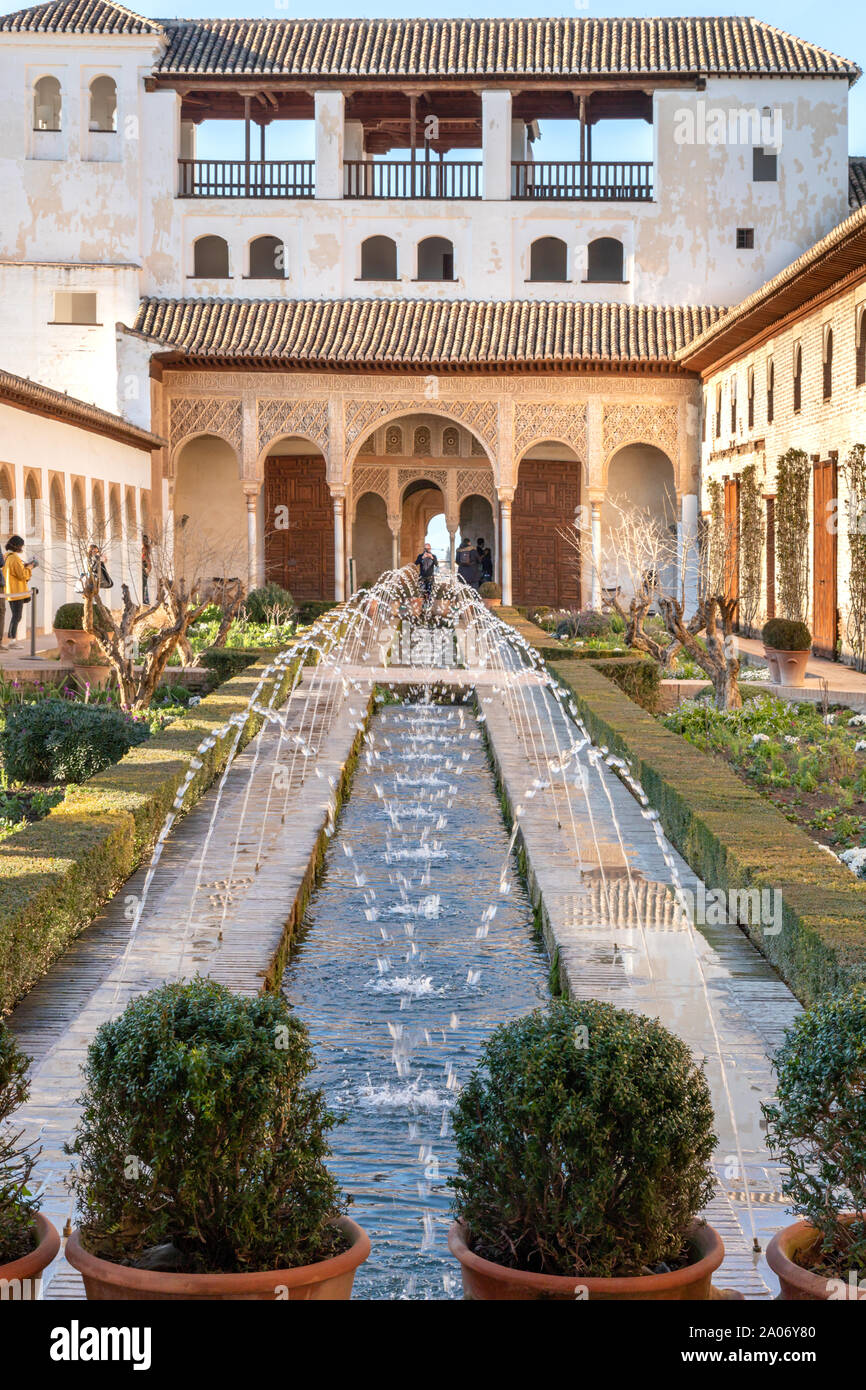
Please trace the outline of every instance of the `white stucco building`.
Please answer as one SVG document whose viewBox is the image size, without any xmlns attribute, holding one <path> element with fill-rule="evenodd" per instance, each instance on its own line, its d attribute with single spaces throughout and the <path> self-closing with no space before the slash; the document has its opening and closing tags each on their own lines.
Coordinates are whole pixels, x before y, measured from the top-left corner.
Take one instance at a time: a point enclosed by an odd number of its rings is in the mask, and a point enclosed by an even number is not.
<svg viewBox="0 0 866 1390">
<path fill-rule="evenodd" d="M 88 508 L 134 489 L 137 519 L 185 515 L 244 546 L 246 579 L 276 578 L 300 597 L 330 597 L 413 555 L 432 515 L 491 540 L 506 600 L 586 604 L 599 601 L 598 567 L 611 499 L 640 500 L 689 534 L 699 523 L 702 375 L 682 354 L 728 310 L 782 272 L 847 218 L 853 185 L 847 149 L 847 91 L 860 74 L 856 64 L 752 19 L 292 21 L 148 20 L 106 0 L 53 0 L 0 18 L 0 292 L 4 329 L 0 367 L 108 412 L 152 441 L 146 479 L 119 442 L 114 462 L 93 472 L 47 443 L 28 446 L 7 435 L 0 449 L 14 499 L 24 499 L 31 469 L 45 498 L 52 470 L 84 480 Z M 587 533 L 582 570 L 558 532 L 579 516 Z M 132 512 L 117 557 L 132 551 Z M 557 158 L 543 157 L 552 132 Z M 274 520 L 288 506 L 288 530 Z"/>
</svg>

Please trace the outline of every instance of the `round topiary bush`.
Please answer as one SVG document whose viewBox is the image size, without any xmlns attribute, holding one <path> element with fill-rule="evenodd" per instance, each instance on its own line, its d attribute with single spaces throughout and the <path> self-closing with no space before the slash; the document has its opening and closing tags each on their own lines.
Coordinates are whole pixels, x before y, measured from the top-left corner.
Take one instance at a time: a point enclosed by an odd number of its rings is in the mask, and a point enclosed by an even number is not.
<svg viewBox="0 0 866 1390">
<path fill-rule="evenodd" d="M 762 630 L 762 642 L 770 649 L 782 651 L 806 651 L 812 647 L 812 636 L 809 628 L 804 622 L 779 618 L 772 618 L 765 623 Z"/>
<path fill-rule="evenodd" d="M 82 602 L 71 602 L 59 606 L 55 613 L 53 625 L 56 630 L 83 630 L 84 608 Z"/>
<path fill-rule="evenodd" d="M 579 637 L 586 638 L 607 635 L 610 630 L 610 622 L 608 617 L 601 613 L 593 610 L 584 610 L 576 615 L 576 632 Z"/>
<path fill-rule="evenodd" d="M 15 706 L 8 710 L 4 727 L 0 731 L 0 749 L 7 777 L 12 781 L 63 782 L 80 783 L 119 760 L 133 746 L 146 741 L 150 732 L 146 723 L 137 720 L 114 706 L 82 703 L 67 699 L 47 699 Z"/>
<path fill-rule="evenodd" d="M 598 1001 L 559 1002 L 495 1029 L 454 1109 L 454 1131 L 459 1155 L 454 1207 L 468 1234 L 468 1244 L 478 1256 L 515 1269 L 546 1274 L 609 1277 L 655 1272 L 659 1263 L 682 1263 L 686 1228 L 713 1195 L 715 1183 L 710 1161 L 716 1140 L 710 1090 L 687 1045 L 656 1021 Z"/>
<path fill-rule="evenodd" d="M 501 588 L 495 581 L 485 581 L 480 585 L 479 592 L 480 596 L 484 599 L 501 599 L 502 595 Z"/>
<path fill-rule="evenodd" d="M 813 1272 L 846 1279 L 851 1269 L 866 1277 L 866 983 L 860 983 L 847 993 L 825 998 L 797 1018 L 774 1058 L 778 1084 L 775 1101 L 762 1106 L 767 1125 L 767 1141 L 771 1152 L 781 1160 L 783 1174 L 782 1189 L 790 1199 L 792 1208 L 820 1231 L 820 1240 L 814 1252 Z M 859 1213 L 858 1219 L 848 1223 L 841 1221 L 842 1213 Z"/>
<path fill-rule="evenodd" d="M 213 980 L 201 978 L 167 985 L 135 998 L 118 1018 L 100 1026 L 88 1050 L 81 1118 L 71 1152 L 81 1159 L 76 1179 L 82 1243 L 89 1252 L 118 1263 L 193 1272 L 231 1272 L 279 1269 L 320 1261 L 347 1247 L 345 1237 L 331 1222 L 346 1209 L 336 1181 L 327 1168 L 327 1134 L 336 1122 L 319 1090 L 304 1085 L 314 1063 L 305 1027 L 282 998 L 273 995 L 237 996 Z"/>
<path fill-rule="evenodd" d="M 266 625 L 276 622 L 280 624 L 287 623 L 293 619 L 296 611 L 291 593 L 276 583 L 269 583 L 251 591 L 247 596 L 242 606 L 242 612 L 245 619 L 255 624 Z"/>
<path fill-rule="evenodd" d="M 10 1117 L 27 1100 L 29 1093 L 29 1058 L 20 1050 L 14 1037 L 0 1021 L 0 1265 L 13 1262 L 35 1249 L 38 1240 L 35 1219 L 40 1202 L 31 1192 L 28 1185 L 37 1155 L 29 1146 L 21 1144 L 22 1132 L 14 1128 Z"/>
</svg>

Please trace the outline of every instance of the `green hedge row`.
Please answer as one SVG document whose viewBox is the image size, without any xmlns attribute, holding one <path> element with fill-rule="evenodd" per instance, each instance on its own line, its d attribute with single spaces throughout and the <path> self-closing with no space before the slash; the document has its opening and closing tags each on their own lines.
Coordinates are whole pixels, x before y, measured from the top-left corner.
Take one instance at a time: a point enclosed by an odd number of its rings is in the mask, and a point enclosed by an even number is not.
<svg viewBox="0 0 866 1390">
<path fill-rule="evenodd" d="M 208 695 L 182 719 L 178 719 L 109 768 L 79 786 L 68 788 L 64 800 L 46 816 L 0 842 L 0 1017 L 35 983 L 151 850 L 199 743 L 245 708 L 269 662 L 261 660 Z M 185 809 L 195 804 L 223 767 L 236 731 L 232 727 L 203 758 L 203 764 L 186 792 Z M 268 699 L 274 678 L 287 690 L 295 674 L 295 660 L 269 679 L 262 694 Z M 244 743 L 256 732 L 261 721 L 254 716 L 248 721 Z"/>
<path fill-rule="evenodd" d="M 550 634 L 529 621 L 515 608 L 499 609 L 502 618 L 533 646 L 546 663 L 570 660 L 586 661 L 617 685 L 627 695 L 650 713 L 656 712 L 659 704 L 660 682 L 660 667 L 651 658 L 624 650 L 624 654 L 609 654 L 590 651 L 564 652 L 559 644 L 551 644 Z"/>
<path fill-rule="evenodd" d="M 805 1006 L 832 991 L 866 978 L 866 887 L 752 789 L 723 761 L 706 755 L 663 726 L 623 695 L 591 662 L 552 662 L 553 674 L 572 691 L 581 716 L 593 740 L 630 761 L 669 838 L 708 887 L 724 890 L 754 888 L 780 891 L 782 906 L 782 929 L 777 936 L 763 932 L 758 924 L 743 926 Z"/>
</svg>

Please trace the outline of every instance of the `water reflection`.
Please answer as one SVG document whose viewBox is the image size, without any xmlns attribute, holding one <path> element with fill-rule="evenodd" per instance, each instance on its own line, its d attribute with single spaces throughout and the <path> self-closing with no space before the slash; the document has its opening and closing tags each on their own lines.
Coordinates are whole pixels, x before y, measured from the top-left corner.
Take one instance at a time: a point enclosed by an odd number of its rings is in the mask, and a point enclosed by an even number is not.
<svg viewBox="0 0 866 1390">
<path fill-rule="evenodd" d="M 353 1215 L 369 1231 L 374 1251 L 355 1279 L 355 1297 L 371 1299 L 439 1299 L 460 1296 L 460 1277 L 445 1244 L 454 1156 L 448 1113 L 488 1034 L 498 1022 L 530 1010 L 547 997 L 547 960 L 532 936 L 532 911 L 508 853 L 508 840 L 476 721 L 468 709 L 420 705 L 386 707 L 375 717 L 337 833 L 327 852 L 323 877 L 307 911 L 303 937 L 284 974 L 284 990 L 308 1025 L 319 1064 L 316 1078 L 348 1121 L 333 1134 L 334 1166 L 344 1187 L 354 1198 Z M 423 775 L 406 775 L 409 767 L 426 769 Z"/>
</svg>

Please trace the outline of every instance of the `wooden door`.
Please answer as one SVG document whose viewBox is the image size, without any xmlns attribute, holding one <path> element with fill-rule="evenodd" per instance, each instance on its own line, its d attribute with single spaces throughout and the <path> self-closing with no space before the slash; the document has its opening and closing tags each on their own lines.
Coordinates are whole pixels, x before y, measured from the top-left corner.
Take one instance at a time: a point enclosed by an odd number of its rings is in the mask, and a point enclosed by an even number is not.
<svg viewBox="0 0 866 1390">
<path fill-rule="evenodd" d="M 297 600 L 334 598 L 334 523 L 333 504 L 325 477 L 325 464 L 321 456 L 272 456 L 267 459 L 265 471 L 265 548 L 266 578 L 287 588 Z"/>
<path fill-rule="evenodd" d="M 572 530 L 576 511 L 580 501 L 580 464 L 575 461 L 533 459 L 521 461 L 518 484 L 512 507 L 512 582 L 514 602 L 518 604 L 548 604 L 555 607 L 580 608 L 580 556 L 559 532 Z"/>
<path fill-rule="evenodd" d="M 815 463 L 813 477 L 813 648 L 816 654 L 833 659 L 836 654 L 837 630 L 837 519 L 836 508 L 837 486 L 837 468 L 835 460 L 829 459 Z"/>
<path fill-rule="evenodd" d="M 738 477 L 724 479 L 724 521 L 726 550 L 725 557 L 725 594 L 728 599 L 739 600 L 739 512 L 740 482 Z"/>
</svg>

